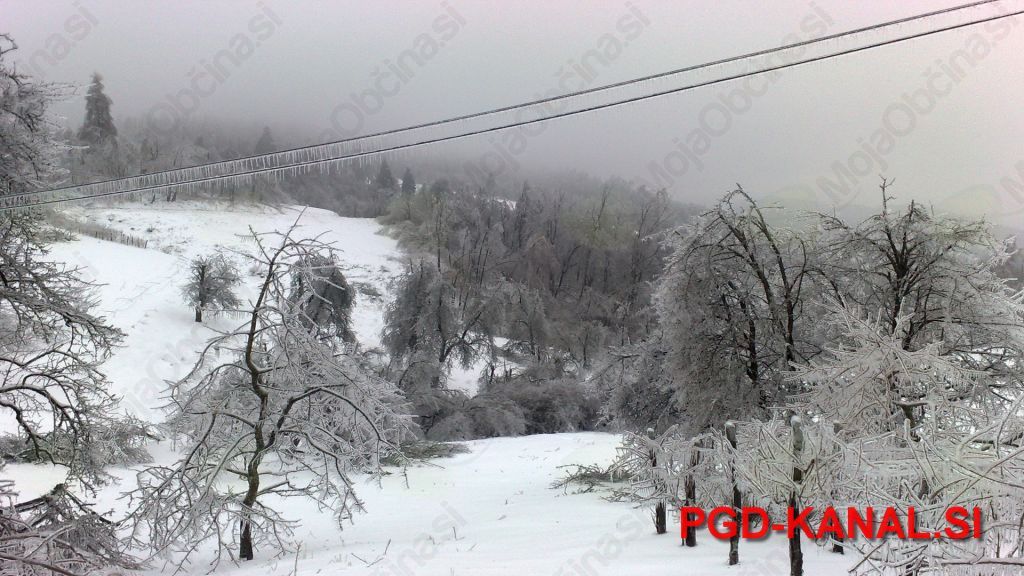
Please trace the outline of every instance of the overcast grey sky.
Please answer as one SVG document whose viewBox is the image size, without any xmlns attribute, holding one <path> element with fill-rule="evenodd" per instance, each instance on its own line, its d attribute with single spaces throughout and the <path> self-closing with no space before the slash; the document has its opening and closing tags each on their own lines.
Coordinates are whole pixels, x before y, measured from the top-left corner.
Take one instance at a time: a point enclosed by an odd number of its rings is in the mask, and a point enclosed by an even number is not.
<svg viewBox="0 0 1024 576">
<path fill-rule="evenodd" d="M 377 130 L 510 104 L 567 87 L 590 87 L 959 4 L 965 1 L 846 2 L 834 0 L 758 2 L 548 1 L 250 1 L 0 0 L 0 28 L 18 41 L 20 68 L 52 80 L 86 84 L 92 71 L 102 72 L 118 120 L 130 115 L 159 119 L 186 113 L 270 125 L 277 133 L 312 138 Z M 874 203 L 878 173 L 897 178 L 895 194 L 990 215 L 1006 225 L 1024 221 L 1024 162 L 1024 106 L 1024 17 L 1012 23 L 970 28 L 786 70 L 770 84 L 749 84 L 755 96 L 727 95 L 743 83 L 717 85 L 609 112 L 558 121 L 502 160 L 500 135 L 438 150 L 462 153 L 472 168 L 487 165 L 515 178 L 517 167 L 580 168 L 601 176 L 615 174 L 669 187 L 677 198 L 704 203 L 739 182 L 759 196 L 824 205 Z M 1024 0 L 1010 0 L 964 13 L 962 19 L 1024 8 Z M 81 121 L 81 100 L 57 108 L 72 125 Z M 586 54 L 601 50 L 602 62 Z"/>
</svg>

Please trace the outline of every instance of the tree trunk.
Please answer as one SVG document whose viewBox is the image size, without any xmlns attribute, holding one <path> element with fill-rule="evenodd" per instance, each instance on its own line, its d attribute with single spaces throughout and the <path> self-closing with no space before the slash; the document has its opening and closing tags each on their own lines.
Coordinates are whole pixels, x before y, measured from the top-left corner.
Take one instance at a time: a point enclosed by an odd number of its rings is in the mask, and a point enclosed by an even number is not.
<svg viewBox="0 0 1024 576">
<path fill-rule="evenodd" d="M 686 476 L 685 483 L 685 500 L 687 506 L 694 506 L 696 501 L 696 490 L 695 481 L 692 474 Z M 696 530 L 692 529 L 688 529 L 686 534 L 685 543 L 686 547 L 696 547 Z M 688 519 L 692 520 L 693 514 L 688 512 Z"/>
<path fill-rule="evenodd" d="M 663 534 L 667 532 L 667 526 L 666 507 L 664 501 L 656 503 L 654 514 L 654 523 L 656 534 Z M 654 449 L 650 448 L 648 455 L 652 468 L 657 468 L 657 455 Z M 649 439 L 654 440 L 654 433 L 653 429 L 649 429 L 647 434 Z"/>
<path fill-rule="evenodd" d="M 740 517 L 742 505 L 742 498 L 736 478 L 735 466 L 731 463 L 730 468 L 730 477 L 732 485 L 732 506 L 738 519 Z M 739 530 L 730 539 L 730 543 L 728 565 L 735 565 L 739 563 L 739 553 L 738 549 L 739 539 Z M 730 421 L 725 424 L 726 437 L 734 453 L 737 448 L 737 444 L 736 427 L 735 422 Z"/>
<path fill-rule="evenodd" d="M 251 523 L 247 516 L 242 521 L 242 527 L 240 539 L 239 554 L 240 559 L 245 560 L 252 560 L 254 556 L 253 551 L 251 528 Z"/>
<path fill-rule="evenodd" d="M 667 523 L 666 506 L 664 502 L 660 502 L 655 505 L 654 522 L 657 535 L 658 534 L 665 534 L 667 531 Z"/>
<path fill-rule="evenodd" d="M 832 547 L 832 553 L 844 554 L 844 544 L 843 546 L 844 538 L 841 536 L 834 536 L 835 540 Z M 833 430 L 837 437 L 841 433 L 842 429 L 842 425 L 838 422 L 833 422 Z"/>
<path fill-rule="evenodd" d="M 203 321 L 203 313 L 202 308 L 197 306 L 196 308 L 195 306 L 195 322 L 200 323 Z"/>
<path fill-rule="evenodd" d="M 252 524 L 251 519 L 252 509 L 256 502 L 260 481 L 258 470 L 258 463 L 254 464 L 250 463 L 248 470 L 248 489 L 241 503 L 241 509 L 242 522 L 239 546 L 239 557 L 243 560 L 252 560 L 254 556 L 253 550 L 252 531 Z"/>
<path fill-rule="evenodd" d="M 793 451 L 794 455 L 793 480 L 796 485 L 802 482 L 802 471 L 797 464 L 797 460 L 803 449 L 804 440 L 800 422 L 798 418 L 794 417 L 790 420 L 793 433 Z M 795 531 L 789 541 L 790 569 L 790 576 L 803 576 L 803 562 L 800 535 L 799 531 Z M 797 491 L 795 487 L 790 496 L 789 505 L 792 509 L 792 518 L 798 516 L 800 509 Z"/>
<path fill-rule="evenodd" d="M 789 542 L 790 568 L 790 576 L 803 576 L 803 562 L 800 536 L 799 532 L 795 532 Z M 793 510 L 793 516 L 796 517 L 799 513 L 799 505 L 795 491 L 791 495 L 789 503 Z"/>
</svg>

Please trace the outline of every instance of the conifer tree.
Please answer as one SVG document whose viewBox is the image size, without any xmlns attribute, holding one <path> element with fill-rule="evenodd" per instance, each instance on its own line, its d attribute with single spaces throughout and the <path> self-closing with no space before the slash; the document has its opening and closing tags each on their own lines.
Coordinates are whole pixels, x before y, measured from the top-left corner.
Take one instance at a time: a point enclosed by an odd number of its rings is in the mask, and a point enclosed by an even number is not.
<svg viewBox="0 0 1024 576">
<path fill-rule="evenodd" d="M 416 183 L 412 171 L 407 167 L 403 173 L 402 180 L 401 191 L 404 196 L 411 196 L 415 194 L 416 190 Z"/>
<path fill-rule="evenodd" d="M 406 208 L 406 220 L 412 220 L 413 206 L 413 201 L 416 191 L 416 183 L 411 170 L 407 167 L 402 177 L 401 192 L 402 202 Z"/>
<path fill-rule="evenodd" d="M 255 146 L 254 150 L 254 154 L 268 154 L 276 151 L 276 145 L 275 143 L 269 127 L 265 126 L 262 133 Z"/>
<path fill-rule="evenodd" d="M 85 119 L 77 135 L 79 140 L 96 149 L 116 144 L 117 130 L 113 122 L 111 111 L 112 100 L 105 94 L 102 76 L 98 73 L 94 73 L 86 97 L 86 112 Z"/>
<path fill-rule="evenodd" d="M 385 190 L 394 190 L 396 186 L 396 181 L 386 160 L 383 160 L 375 178 L 375 184 L 377 188 Z"/>
</svg>

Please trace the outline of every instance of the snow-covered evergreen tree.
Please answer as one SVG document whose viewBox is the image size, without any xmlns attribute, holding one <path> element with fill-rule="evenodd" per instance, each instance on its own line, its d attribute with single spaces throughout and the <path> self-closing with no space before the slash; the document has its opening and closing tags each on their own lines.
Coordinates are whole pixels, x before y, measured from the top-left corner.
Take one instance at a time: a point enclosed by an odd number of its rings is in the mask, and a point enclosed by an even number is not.
<svg viewBox="0 0 1024 576">
<path fill-rule="evenodd" d="M 404 206 L 406 220 L 411 220 L 413 216 L 413 199 L 417 191 L 417 185 L 411 169 L 407 167 L 402 175 L 401 184 L 401 201 Z"/>
<path fill-rule="evenodd" d="M 117 129 L 114 124 L 111 112 L 112 101 L 105 93 L 102 78 L 98 73 L 94 73 L 86 95 L 85 109 L 85 118 L 77 133 L 77 143 L 83 147 L 78 156 L 78 161 L 72 165 L 72 174 L 76 181 L 92 181 L 103 178 L 127 176 L 125 169 L 127 164 L 131 163 L 132 148 L 122 151 L 119 146 Z"/>
<path fill-rule="evenodd" d="M 390 169 L 390 167 L 386 160 L 382 160 L 374 180 L 375 185 L 378 189 L 391 191 L 395 189 L 397 182 Z"/>
<path fill-rule="evenodd" d="M 403 173 L 401 180 L 401 191 L 404 196 L 413 196 L 416 192 L 416 182 L 413 174 L 410 168 L 407 167 Z"/>
<path fill-rule="evenodd" d="M 91 147 L 101 148 L 113 145 L 117 136 L 117 130 L 113 122 L 111 111 L 112 100 L 105 94 L 102 76 L 98 73 L 94 73 L 86 97 L 86 112 L 84 121 L 77 134 L 78 139 Z"/>
<path fill-rule="evenodd" d="M 277 151 L 277 147 L 269 127 L 265 125 L 260 137 L 254 147 L 253 154 L 259 155 L 260 154 L 268 154 Z"/>
</svg>

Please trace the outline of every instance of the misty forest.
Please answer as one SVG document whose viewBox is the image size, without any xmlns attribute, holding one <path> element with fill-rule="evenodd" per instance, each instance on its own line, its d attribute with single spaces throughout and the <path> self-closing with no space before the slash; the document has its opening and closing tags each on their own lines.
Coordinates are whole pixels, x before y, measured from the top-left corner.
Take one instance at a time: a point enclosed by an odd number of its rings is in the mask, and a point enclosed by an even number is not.
<svg viewBox="0 0 1024 576">
<path fill-rule="evenodd" d="M 873 111 L 908 111 L 916 124 L 957 124 L 957 103 L 940 104 L 926 87 L 986 82 L 984 67 L 1016 77 L 974 104 L 1001 127 L 1000 153 L 1018 159 L 1024 120 L 1008 95 L 1020 85 L 1020 45 L 981 63 L 1013 39 L 1023 5 L 1007 1 L 847 13 L 833 2 L 799 6 L 801 32 L 774 43 L 724 45 L 718 56 L 677 56 L 612 76 L 612 61 L 658 32 L 657 5 L 601 7 L 615 27 L 569 63 L 558 91 L 491 98 L 491 74 L 469 69 L 433 93 L 426 66 L 438 51 L 471 50 L 469 35 L 499 29 L 501 20 L 454 1 L 429 6 L 428 29 L 401 52 L 359 43 L 363 58 L 381 63 L 371 80 L 352 78 L 335 92 L 354 95 L 312 129 L 301 120 L 316 72 L 283 90 L 254 60 L 292 26 L 330 27 L 302 7 L 276 2 L 229 10 L 247 30 L 195 66 L 191 84 L 157 103 L 132 101 L 159 72 L 130 72 L 123 55 L 86 46 L 144 24 L 135 8 L 76 2 L 34 13 L 30 1 L 0 0 L 0 576 L 171 574 L 366 575 L 1003 575 L 1024 573 L 1024 166 L 999 173 L 980 158 L 998 137 L 979 126 L 956 127 L 969 137 L 905 139 L 906 118 L 887 112 L 877 133 L 859 125 L 840 149 L 853 150 L 811 195 L 778 193 L 781 171 L 817 172 L 815 148 L 828 149 L 830 132 L 757 100 L 773 81 L 806 83 L 786 99 L 812 99 L 813 84 L 883 83 L 834 106 L 828 124 L 879 92 Z M 764 509 L 762 537 L 720 536 L 721 525 L 684 530 L 700 511 L 749 509 Z M 922 55 L 929 81 L 877 68 L 851 81 L 859 59 L 882 49 Z M 879 511 L 878 533 L 825 530 L 829 508 Z M 653 164 L 630 160 L 662 123 L 675 123 L 674 139 Z M 167 30 L 136 36 L 138 67 L 161 45 Z M 303 47 L 328 56 L 345 51 L 351 22 L 332 31 L 337 43 Z M 763 534 L 801 513 L 813 529 Z M 259 113 L 260 100 L 274 100 L 295 117 Z M 247 74 L 266 86 L 231 100 Z M 710 110 L 725 111 L 735 131 L 716 129 Z M 1000 182 L 956 195 L 956 182 Z M 461 97 L 449 114 L 429 101 Z M 695 116 L 684 98 L 713 103 Z M 887 511 L 913 518 L 903 526 L 881 517 Z M 402 18 L 392 5 L 374 23 Z M 773 168 L 777 152 L 796 167 Z"/>
</svg>

